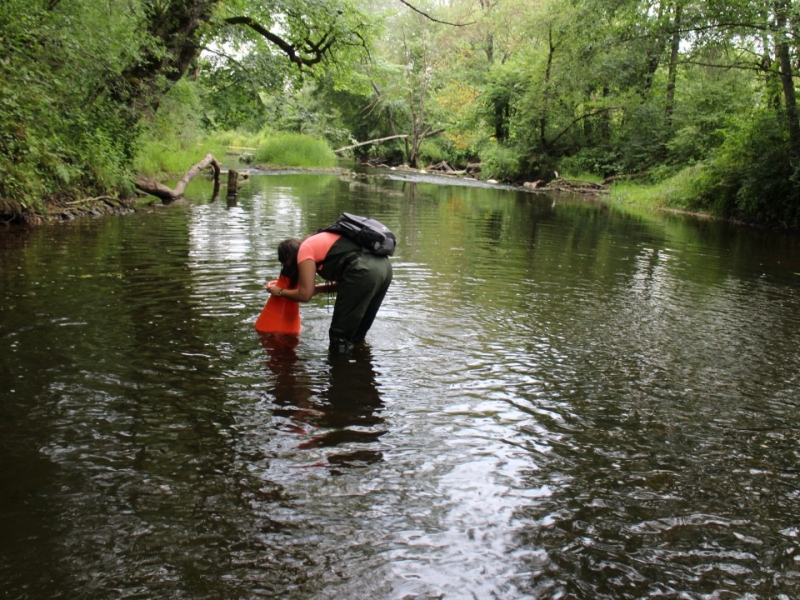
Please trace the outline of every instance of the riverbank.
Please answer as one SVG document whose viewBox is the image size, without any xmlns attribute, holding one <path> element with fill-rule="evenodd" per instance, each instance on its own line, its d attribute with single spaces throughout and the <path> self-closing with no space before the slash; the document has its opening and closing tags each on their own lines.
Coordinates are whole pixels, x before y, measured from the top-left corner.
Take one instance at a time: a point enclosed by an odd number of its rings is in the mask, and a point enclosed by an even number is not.
<svg viewBox="0 0 800 600">
<path fill-rule="evenodd" d="M 337 175 L 363 179 L 374 177 L 415 181 L 437 185 L 464 185 L 472 187 L 487 187 L 540 194 L 547 193 L 563 193 L 579 195 L 611 205 L 684 215 L 710 220 L 718 220 L 740 225 L 770 229 L 766 226 L 731 218 L 720 217 L 707 211 L 694 210 L 679 206 L 672 206 L 668 203 L 663 184 L 651 184 L 635 181 L 614 179 L 593 181 L 587 176 L 559 176 L 547 182 L 540 181 L 515 184 L 478 178 L 475 173 L 445 172 L 423 168 L 416 169 L 403 165 L 358 165 L 358 170 L 346 167 L 301 167 L 258 163 L 235 168 L 239 173 L 246 176 L 291 174 L 295 173 Z M 121 215 L 135 212 L 137 204 L 161 201 L 154 196 L 133 196 L 125 199 L 111 194 L 74 200 L 55 200 L 44 203 L 43 208 L 32 211 L 8 214 L 0 218 L 0 225 L 21 224 L 39 224 L 50 222 L 70 221 L 84 217 L 95 218 L 107 215 Z M 180 178 L 180 174 L 162 174 L 158 180 L 165 181 Z M 221 172 L 221 186 L 226 186 L 228 168 Z"/>
<path fill-rule="evenodd" d="M 664 184 L 643 183 L 640 178 L 608 178 L 604 180 L 597 178 L 593 180 L 588 175 L 570 176 L 559 176 L 548 182 L 540 181 L 517 184 L 505 183 L 490 179 L 483 180 L 462 172 L 453 173 L 410 168 L 406 165 L 394 166 L 380 165 L 376 166 L 368 165 L 375 173 L 356 175 L 367 177 L 382 177 L 396 179 L 405 179 L 412 177 L 417 181 L 442 185 L 453 184 L 504 189 L 537 193 L 571 194 L 581 196 L 610 205 L 643 210 L 655 213 L 660 212 L 688 216 L 704 220 L 725 222 L 736 225 L 776 231 L 786 231 L 786 229 L 733 218 L 716 215 L 709 211 L 695 210 L 681 206 L 670 205 Z"/>
<path fill-rule="evenodd" d="M 37 225 L 49 222 L 69 221 L 86 217 L 95 218 L 110 215 L 121 215 L 134 213 L 139 198 L 135 196 L 127 198 L 122 198 L 111 195 L 97 196 L 74 200 L 54 200 L 43 203 L 41 207 L 34 210 L 19 210 L 0 215 L 0 225 L 8 226 L 15 224 Z"/>
<path fill-rule="evenodd" d="M 480 179 L 473 174 L 462 171 L 451 172 L 434 170 L 427 168 L 415 169 L 405 165 L 392 166 L 384 165 L 360 165 L 374 171 L 364 176 L 403 178 L 403 174 L 412 175 L 419 180 L 441 184 L 450 184 L 454 182 L 465 185 L 483 186 L 537 193 L 565 193 L 583 196 L 614 205 L 633 207 L 655 211 L 662 211 L 693 216 L 706 219 L 716 219 L 743 224 L 747 223 L 717 216 L 708 211 L 691 210 L 683 206 L 672 206 L 668 204 L 661 185 L 645 183 L 629 178 L 610 177 L 605 179 L 595 178 L 584 174 L 576 176 L 556 174 L 554 178 L 548 181 L 541 180 L 525 182 L 521 184 L 503 182 L 491 179 Z"/>
</svg>

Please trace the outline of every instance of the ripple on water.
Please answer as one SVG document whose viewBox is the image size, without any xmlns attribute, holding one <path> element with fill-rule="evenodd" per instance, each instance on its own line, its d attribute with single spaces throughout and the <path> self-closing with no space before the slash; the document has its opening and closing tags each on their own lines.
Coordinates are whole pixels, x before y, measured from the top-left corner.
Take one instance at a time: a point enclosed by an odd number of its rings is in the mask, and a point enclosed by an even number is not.
<svg viewBox="0 0 800 600">
<path fill-rule="evenodd" d="M 800 391 L 800 286 L 756 232 L 718 230 L 689 221 L 634 218 L 586 203 L 476 190 L 384 181 L 362 188 L 337 178 L 280 175 L 251 179 L 235 209 L 219 203 L 145 213 L 80 229 L 61 228 L 0 254 L 2 294 L 15 308 L 0 307 L 1 371 L 15 381 L 12 401 L 1 403 L 5 484 L 0 504 L 5 535 L 0 538 L 0 582 L 11 595 L 123 596 L 335 598 L 562 598 L 798 596 L 797 422 Z M 276 243 L 332 221 L 341 210 L 369 212 L 396 231 L 400 239 L 392 287 L 363 353 L 339 363 L 326 355 L 330 302 L 321 297 L 302 307 L 303 333 L 296 342 L 256 336 L 252 325 L 267 297 L 262 284 L 277 273 Z"/>
</svg>

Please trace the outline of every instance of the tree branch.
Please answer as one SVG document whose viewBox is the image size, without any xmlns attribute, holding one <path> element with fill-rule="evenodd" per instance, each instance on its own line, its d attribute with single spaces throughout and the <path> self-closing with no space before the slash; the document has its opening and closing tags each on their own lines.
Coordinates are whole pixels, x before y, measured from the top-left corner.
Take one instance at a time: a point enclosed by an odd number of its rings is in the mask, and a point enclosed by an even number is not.
<svg viewBox="0 0 800 600">
<path fill-rule="evenodd" d="M 599 109 L 593 112 L 585 114 L 576 118 L 570 123 L 555 137 L 547 142 L 547 146 L 551 146 L 559 139 L 567 133 L 573 127 L 582 120 L 596 116 L 602 113 L 618 109 L 620 107 L 609 107 L 607 108 Z"/>
<path fill-rule="evenodd" d="M 427 131 L 420 136 L 420 139 L 423 139 L 427 137 L 431 137 L 440 133 L 444 132 L 446 130 L 443 128 L 439 128 L 439 129 L 431 131 Z"/>
<path fill-rule="evenodd" d="M 734 64 L 717 64 L 691 60 L 681 60 L 679 63 L 713 68 L 728 69 L 749 70 L 758 72 L 765 71 L 762 65 L 754 65 L 748 66 L 740 63 Z"/>
<path fill-rule="evenodd" d="M 682 35 L 690 33 L 702 33 L 700 32 L 719 30 L 726 31 L 732 29 L 750 29 L 760 31 L 774 32 L 778 31 L 775 27 L 767 23 L 732 22 L 726 23 L 714 23 L 683 28 L 678 29 L 678 33 Z M 652 38 L 663 34 L 664 32 L 653 32 L 627 37 L 622 37 L 618 40 L 623 43 Z M 784 31 L 790 37 L 795 37 L 795 33 L 791 31 Z"/>
<path fill-rule="evenodd" d="M 399 138 L 407 138 L 409 134 L 401 134 L 399 135 L 394 135 L 386 137 L 374 139 L 369 140 L 352 145 L 340 148 L 333 151 L 334 153 L 338 153 L 346 150 L 351 149 L 365 145 L 386 141 Z"/>
<path fill-rule="evenodd" d="M 434 22 L 451 26 L 458 27 L 462 27 L 471 25 L 475 24 L 475 21 L 466 23 L 454 23 L 441 20 L 435 18 L 431 16 L 419 9 L 415 7 L 405 0 L 398 0 L 404 5 L 428 19 Z"/>
<path fill-rule="evenodd" d="M 314 43 L 305 39 L 303 52 L 311 55 L 311 57 L 305 57 L 298 55 L 298 48 L 276 35 L 248 16 L 239 16 L 224 19 L 226 23 L 233 25 L 245 25 L 275 45 L 294 63 L 301 69 L 305 66 L 311 66 L 320 62 L 336 40 L 336 36 L 330 36 L 331 31 L 326 32 L 318 42 Z"/>
<path fill-rule="evenodd" d="M 334 150 L 333 153 L 338 153 L 350 149 L 370 144 L 401 138 L 408 138 L 410 134 L 399 134 L 391 136 L 369 140 Z M 442 133 L 445 129 L 441 128 L 433 131 L 429 131 L 430 127 L 418 138 L 421 139 Z"/>
<path fill-rule="evenodd" d="M 204 168 L 211 166 L 214 172 L 215 182 L 218 186 L 221 166 L 215 157 L 211 154 L 207 154 L 204 159 L 196 164 L 179 180 L 174 189 L 172 189 L 165 185 L 150 178 L 142 176 L 135 177 L 134 182 L 135 187 L 147 193 L 155 196 L 165 201 L 170 201 L 181 197 L 190 181 Z"/>
</svg>

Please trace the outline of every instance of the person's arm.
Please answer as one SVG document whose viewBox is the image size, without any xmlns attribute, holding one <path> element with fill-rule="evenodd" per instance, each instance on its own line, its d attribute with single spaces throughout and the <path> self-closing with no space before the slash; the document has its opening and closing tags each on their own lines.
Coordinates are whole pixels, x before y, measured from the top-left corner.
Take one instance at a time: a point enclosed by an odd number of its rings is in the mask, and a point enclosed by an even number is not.
<svg viewBox="0 0 800 600">
<path fill-rule="evenodd" d="M 274 285 L 267 288 L 271 295 L 282 297 L 298 302 L 308 302 L 317 292 L 315 284 L 316 278 L 316 265 L 313 260 L 307 259 L 298 264 L 298 288 L 294 289 L 284 289 Z"/>
</svg>

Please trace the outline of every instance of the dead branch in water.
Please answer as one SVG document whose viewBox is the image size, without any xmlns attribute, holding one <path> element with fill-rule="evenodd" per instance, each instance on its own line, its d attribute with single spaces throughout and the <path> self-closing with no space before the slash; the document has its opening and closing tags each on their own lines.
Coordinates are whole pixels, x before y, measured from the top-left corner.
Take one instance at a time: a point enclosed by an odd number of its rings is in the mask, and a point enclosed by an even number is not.
<svg viewBox="0 0 800 600">
<path fill-rule="evenodd" d="M 210 166 L 214 170 L 215 189 L 218 189 L 221 166 L 218 160 L 211 154 L 207 154 L 203 159 L 192 167 L 177 183 L 174 189 L 171 188 L 151 178 L 142 176 L 136 176 L 134 180 L 134 184 L 136 188 L 165 201 L 171 201 L 176 199 L 182 197 L 185 190 L 191 180 L 204 169 Z"/>
<path fill-rule="evenodd" d="M 557 191 L 593 195 L 608 194 L 610 190 L 607 186 L 602 183 L 598 183 L 573 179 L 569 179 L 558 177 L 548 183 L 542 180 L 531 182 L 524 182 L 524 187 L 541 191 Z"/>
</svg>

